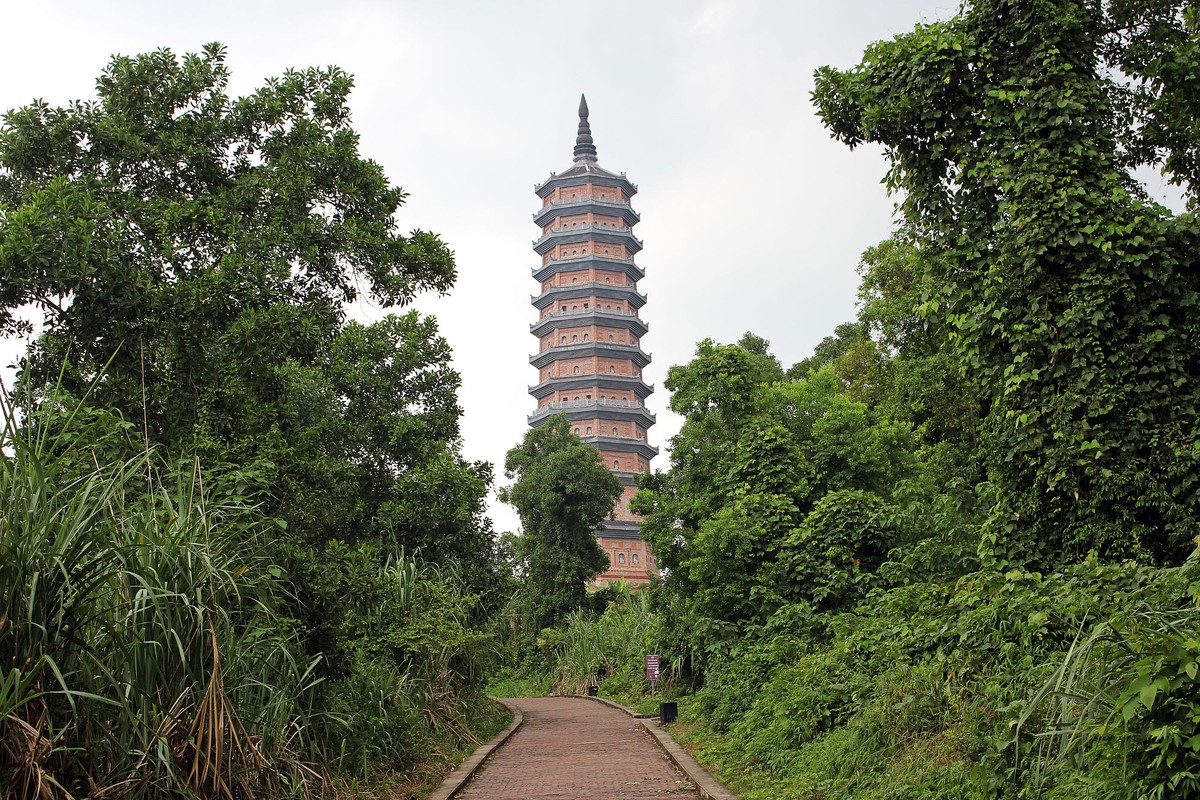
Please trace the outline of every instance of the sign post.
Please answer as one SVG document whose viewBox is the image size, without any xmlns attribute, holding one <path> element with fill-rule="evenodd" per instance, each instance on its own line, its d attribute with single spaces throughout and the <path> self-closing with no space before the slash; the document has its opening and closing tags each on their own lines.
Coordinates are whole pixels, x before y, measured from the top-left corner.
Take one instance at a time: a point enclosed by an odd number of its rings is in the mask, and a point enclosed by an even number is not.
<svg viewBox="0 0 1200 800">
<path fill-rule="evenodd" d="M 652 693 L 656 692 L 656 685 L 660 677 L 660 656 L 656 654 L 646 656 L 645 678 L 651 685 Z"/>
</svg>

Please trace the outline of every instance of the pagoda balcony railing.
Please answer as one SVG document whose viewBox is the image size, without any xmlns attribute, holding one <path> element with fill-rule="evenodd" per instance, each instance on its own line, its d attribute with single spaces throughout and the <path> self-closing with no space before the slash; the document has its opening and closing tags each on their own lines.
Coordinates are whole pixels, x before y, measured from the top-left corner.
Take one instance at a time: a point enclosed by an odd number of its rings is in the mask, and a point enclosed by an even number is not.
<svg viewBox="0 0 1200 800">
<path fill-rule="evenodd" d="M 589 260 L 603 262 L 610 262 L 624 264 L 635 264 L 634 258 L 591 254 L 590 253 L 556 259 L 550 259 L 544 264 L 531 268 L 531 274 L 536 275 L 546 269 L 565 265 L 569 266 L 577 262 Z M 602 265 L 595 268 L 603 269 Z"/>
<path fill-rule="evenodd" d="M 632 292 L 645 302 L 646 296 L 637 291 L 637 287 L 635 282 L 623 284 L 603 283 L 596 281 L 585 281 L 585 282 L 566 284 L 549 284 L 542 293 L 531 295 L 531 301 L 535 301 L 541 296 L 551 292 L 560 291 L 577 290 L 614 289 Z"/>
<path fill-rule="evenodd" d="M 561 386 L 592 386 L 596 384 L 596 379 L 600 378 L 612 388 L 618 385 L 629 388 L 623 384 L 636 384 L 636 388 L 644 389 L 646 395 L 654 392 L 654 384 L 645 383 L 641 376 L 619 375 L 608 373 L 581 373 L 577 374 L 550 376 L 541 383 L 528 387 L 528 392 L 532 394 L 540 390 L 551 389 Z"/>
<path fill-rule="evenodd" d="M 647 366 L 651 361 L 650 355 L 641 350 L 639 344 L 601 341 L 574 342 L 567 344 L 548 344 L 529 357 L 529 362 L 535 367 L 540 369 L 556 361 L 577 357 L 596 356 L 621 360 L 628 359 L 639 369 Z"/>
<path fill-rule="evenodd" d="M 645 410 L 645 405 L 637 401 L 605 399 L 591 399 L 585 400 L 557 401 L 541 406 L 534 412 L 527 416 L 530 422 L 564 411 L 594 408 L 607 408 Z M 652 423 L 656 421 L 656 416 L 646 411 L 646 416 Z"/>
<path fill-rule="evenodd" d="M 546 287 L 545 291 L 549 291 L 557 289 L 592 288 L 605 288 L 624 289 L 636 291 L 636 283 L 632 282 L 624 284 L 601 283 L 597 281 L 586 281 L 581 283 L 559 284 L 551 284 Z"/>
<path fill-rule="evenodd" d="M 549 259 L 543 267 L 567 262 L 571 262 L 588 259 L 626 263 L 634 263 L 634 257 L 622 257 L 606 255 L 588 254 L 583 254 L 576 256 L 569 256 L 557 259 Z"/>
<path fill-rule="evenodd" d="M 571 320 L 590 322 L 601 327 L 614 325 L 631 330 L 635 336 L 644 336 L 650 329 L 648 324 L 640 319 L 636 311 L 628 311 L 616 309 L 603 309 L 598 307 L 584 310 L 558 311 L 548 313 L 530 325 L 530 332 L 539 336 L 560 327 L 560 323 Z"/>
<path fill-rule="evenodd" d="M 640 247 L 643 243 L 633 235 L 631 227 L 604 226 L 592 224 L 583 224 L 574 227 L 552 228 L 531 243 L 536 247 L 553 237 L 565 234 L 582 233 L 610 233 L 628 235 Z"/>
<path fill-rule="evenodd" d="M 543 208 L 585 204 L 593 204 L 614 207 L 625 208 L 629 207 L 629 201 L 620 201 L 593 195 L 582 195 L 582 196 L 552 200 Z M 540 215 L 541 211 L 533 213 L 535 217 Z"/>
<path fill-rule="evenodd" d="M 598 315 L 614 315 L 636 317 L 638 312 L 615 309 L 603 309 L 598 307 L 585 310 L 562 312 L 564 311 L 550 312 L 539 318 L 539 321 L 548 318 L 557 318 L 580 317 Z M 538 323 L 534 323 L 531 327 L 535 326 Z"/>
<path fill-rule="evenodd" d="M 592 399 L 561 401 L 554 401 L 541 407 L 537 410 L 548 409 L 563 410 L 596 406 L 604 406 L 626 408 L 645 408 L 644 404 L 634 400 L 612 399 L 598 398 L 600 399 Z"/>
</svg>

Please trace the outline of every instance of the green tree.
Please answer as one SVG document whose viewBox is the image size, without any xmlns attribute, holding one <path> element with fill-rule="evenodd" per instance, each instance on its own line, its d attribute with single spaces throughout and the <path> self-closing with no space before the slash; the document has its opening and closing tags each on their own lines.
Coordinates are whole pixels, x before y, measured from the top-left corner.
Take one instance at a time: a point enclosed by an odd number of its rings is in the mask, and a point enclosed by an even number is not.
<svg viewBox="0 0 1200 800">
<path fill-rule="evenodd" d="M 230 98 L 224 49 L 215 44 L 180 59 L 167 50 L 113 59 L 96 83 L 97 99 L 55 108 L 40 100 L 6 114 L 0 127 L 0 333 L 20 332 L 19 312 L 36 309 L 40 331 L 26 359 L 25 419 L 35 419 L 63 395 L 87 398 L 78 420 L 113 419 L 126 430 L 80 443 L 84 455 L 120 462 L 149 445 L 168 463 L 203 463 L 207 482 L 271 522 L 270 569 L 291 582 L 281 616 L 297 621 L 302 644 L 318 659 L 327 709 L 362 709 L 362 698 L 396 698 L 408 669 L 438 647 L 415 648 L 405 660 L 373 644 L 404 635 L 408 612 L 378 601 L 400 578 L 393 566 L 418 555 L 436 581 L 439 612 L 477 628 L 499 595 L 490 527 L 482 505 L 492 478 L 489 465 L 463 460 L 459 443 L 458 379 L 434 320 L 409 312 L 366 325 L 346 321 L 345 305 L 362 295 L 385 308 L 403 307 L 422 291 L 445 291 L 456 276 L 452 252 L 429 232 L 399 233 L 395 217 L 406 195 L 360 150 L 348 103 L 352 79 L 337 67 L 286 71 L 246 97 Z M 411 723 L 447 719 L 468 680 L 443 669 L 418 681 L 440 705 L 424 714 L 416 704 L 381 705 L 338 754 L 359 764 L 388 756 L 385 741 L 415 736 Z M 446 628 L 443 656 L 477 645 L 472 637 Z M 316 731 L 315 737 L 342 745 L 338 729 Z M 319 714 L 316 726 L 338 724 L 335 715 Z M 70 459 L 86 471 L 91 458 Z"/>
<path fill-rule="evenodd" d="M 96 401 L 147 423 L 150 440 L 176 443 L 210 431 L 223 442 L 235 441 L 264 415 L 244 412 L 277 405 L 272 369 L 287 357 L 306 362 L 335 335 L 344 304 L 363 291 L 385 307 L 409 301 L 419 290 L 447 290 L 454 278 L 453 256 L 434 234 L 398 235 L 393 216 L 406 195 L 388 182 L 379 165 L 360 156 L 347 102 L 352 80 L 338 68 L 289 71 L 247 97 L 230 99 L 224 49 L 215 44 L 180 60 L 166 49 L 134 57 L 116 57 L 97 81 L 98 99 L 55 109 L 40 101 L 5 115 L 0 138 L 0 323 L 7 331 L 20 327 L 14 310 L 29 305 L 41 311 L 42 334 L 31 357 L 34 366 L 52 375 L 67 362 L 66 389 L 78 390 L 105 368 L 105 379 L 95 390 Z"/>
<path fill-rule="evenodd" d="M 844 610 L 858 594 L 839 586 L 836 603 L 818 603 L 831 591 L 810 574 L 816 569 L 795 554 L 798 530 L 826 494 L 845 491 L 873 512 L 849 515 L 843 529 L 861 523 L 843 560 L 863 572 L 875 570 L 897 537 L 881 523 L 879 510 L 902 482 L 920 474 L 912 433 L 906 424 L 876 418 L 867 406 L 851 398 L 833 367 L 822 367 L 800 380 L 783 380 L 783 371 L 755 337 L 748 336 L 735 346 L 702 341 L 691 363 L 671 368 L 666 385 L 673 390 L 672 407 L 686 418 L 672 444 L 670 470 L 643 477 L 632 507 L 643 516 L 642 532 L 666 574 L 658 597 L 677 656 L 690 653 L 699 664 L 723 652 L 740 637 L 773 630 L 776 614 L 795 602 L 830 610 Z M 871 580 L 869 575 L 855 582 L 854 591 L 864 591 Z"/>
<path fill-rule="evenodd" d="M 1199 37 L 1196 9 L 1183 2 L 1132 3 L 1091 0 L 982 0 L 966 4 L 957 17 L 869 47 L 860 66 L 846 71 L 819 69 L 815 100 L 834 135 L 849 145 L 880 142 L 891 160 L 888 185 L 904 192 L 905 215 L 931 255 L 931 306 L 948 321 L 955 343 L 987 397 L 983 444 L 1003 501 L 992 528 L 990 550 L 1002 559 L 1053 561 L 1089 551 L 1175 563 L 1189 552 L 1200 515 L 1199 449 L 1200 407 L 1199 225 L 1194 214 L 1176 215 L 1147 200 L 1127 170 L 1139 163 L 1158 163 L 1195 198 L 1194 65 Z"/>
<path fill-rule="evenodd" d="M 599 452 L 572 434 L 566 416 L 559 414 L 527 433 L 522 443 L 507 453 L 504 474 L 516 483 L 501 490 L 500 498 L 516 507 L 522 523 L 522 534 L 518 540 L 524 591 L 530 596 L 536 628 L 544 628 L 559 622 L 565 614 L 586 604 L 586 584 L 608 567 L 608 558 L 595 540 L 595 531 L 610 514 L 623 489 L 618 478 L 603 466 Z"/>
</svg>

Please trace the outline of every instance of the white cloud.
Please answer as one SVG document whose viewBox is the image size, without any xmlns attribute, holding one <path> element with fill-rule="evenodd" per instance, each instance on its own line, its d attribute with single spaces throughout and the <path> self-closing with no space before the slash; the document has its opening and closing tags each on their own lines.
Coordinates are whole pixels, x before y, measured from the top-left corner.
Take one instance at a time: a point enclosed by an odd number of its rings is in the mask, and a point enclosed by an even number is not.
<svg viewBox="0 0 1200 800">
<path fill-rule="evenodd" d="M 912 0 L 838 3 L 668 0 L 652 3 L 622 0 L 589 7 L 549 2 L 257 2 L 171 3 L 128 0 L 109 4 L 52 0 L 6 7 L 9 36 L 0 57 L 0 108 L 12 108 L 40 96 L 55 104 L 88 95 L 109 54 L 143 52 L 163 45 L 184 53 L 215 39 L 227 43 L 236 92 L 246 92 L 285 68 L 336 63 L 357 77 L 352 104 L 363 150 L 412 196 L 396 218 L 404 231 L 417 227 L 438 231 L 457 253 L 460 282 L 446 298 L 423 298 L 417 306 L 438 316 L 462 375 L 466 455 L 498 464 L 523 433 L 536 373 L 529 365 L 533 252 L 533 184 L 570 165 L 579 92 L 587 92 L 601 165 L 627 173 L 642 188 L 634 203 L 643 216 L 645 317 L 652 329 L 643 342 L 655 359 L 646 377 L 659 388 L 649 401 L 659 420 L 652 439 L 662 445 L 679 424 L 667 410 L 663 381 L 668 366 L 689 360 L 700 337 L 731 341 L 749 329 L 767 337 L 786 365 L 808 355 L 815 344 L 853 314 L 857 254 L 889 234 L 892 204 L 879 183 L 885 165 L 877 154 L 848 151 L 828 139 L 808 102 L 812 71 L 823 63 L 852 66 L 868 43 L 955 10 Z M 515 527 L 511 511 L 497 510 L 498 529 Z M 378 315 L 364 305 L 356 315 Z"/>
</svg>

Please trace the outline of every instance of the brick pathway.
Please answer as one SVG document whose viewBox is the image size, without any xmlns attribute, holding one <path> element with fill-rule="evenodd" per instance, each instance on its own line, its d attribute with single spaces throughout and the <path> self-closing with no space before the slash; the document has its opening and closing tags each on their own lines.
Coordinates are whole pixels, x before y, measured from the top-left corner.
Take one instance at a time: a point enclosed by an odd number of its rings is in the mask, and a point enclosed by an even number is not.
<svg viewBox="0 0 1200 800">
<path fill-rule="evenodd" d="M 618 710 L 584 698 L 523 698 L 512 701 L 524 714 L 524 723 L 507 742 L 488 758 L 472 778 L 454 797 L 461 800 L 645 800 L 652 798 L 675 800 L 694 800 L 700 797 L 695 788 L 667 757 L 641 723 Z"/>
</svg>

